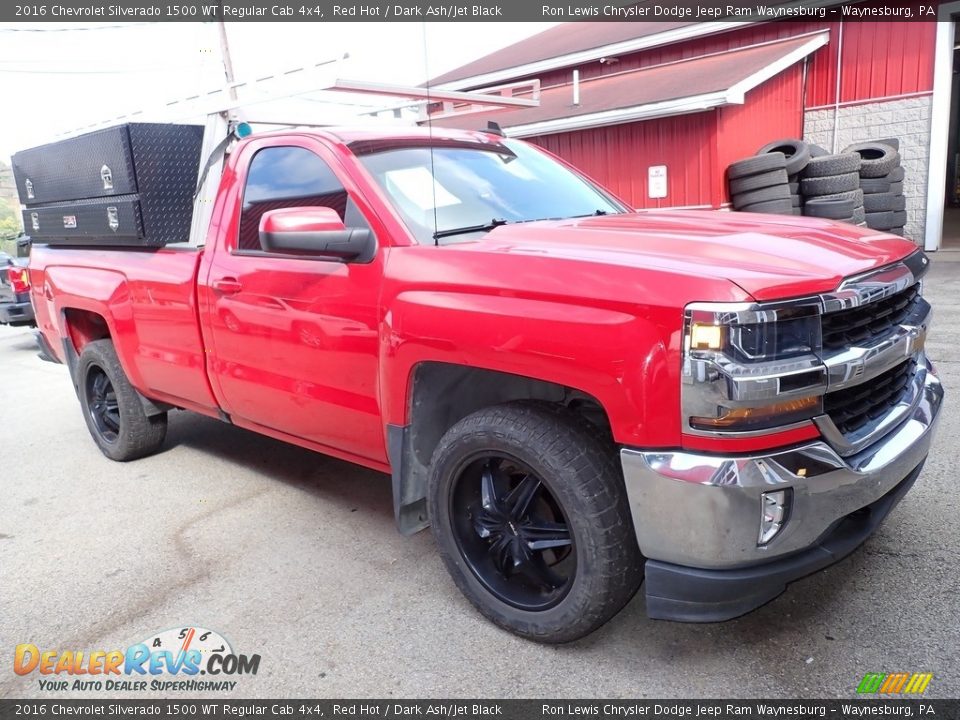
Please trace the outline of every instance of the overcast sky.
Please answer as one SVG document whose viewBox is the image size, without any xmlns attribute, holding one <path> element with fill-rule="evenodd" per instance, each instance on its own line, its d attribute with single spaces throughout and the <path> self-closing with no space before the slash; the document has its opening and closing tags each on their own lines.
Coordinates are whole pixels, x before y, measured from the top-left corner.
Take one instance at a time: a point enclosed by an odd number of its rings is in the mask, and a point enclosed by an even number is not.
<svg viewBox="0 0 960 720">
<path fill-rule="evenodd" d="M 3 97 L 0 115 L 0 158 L 7 162 L 14 151 L 57 139 L 58 134 L 135 111 L 155 109 L 170 101 L 222 87 L 223 69 L 214 23 L 107 24 L 0 23 L 0 88 Z M 341 78 L 413 85 L 548 28 L 553 23 L 241 23 L 228 23 L 227 29 L 237 80 L 253 79 L 350 53 L 335 73 Z M 328 105 L 300 99 L 295 106 L 314 122 L 321 122 Z M 366 97 L 363 102 L 379 102 Z"/>
</svg>

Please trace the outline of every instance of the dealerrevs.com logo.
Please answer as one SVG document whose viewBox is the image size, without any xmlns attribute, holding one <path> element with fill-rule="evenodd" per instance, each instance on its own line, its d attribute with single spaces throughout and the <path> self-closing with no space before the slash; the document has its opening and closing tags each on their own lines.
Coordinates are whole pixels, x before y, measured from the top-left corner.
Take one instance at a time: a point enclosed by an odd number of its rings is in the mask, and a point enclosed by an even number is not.
<svg viewBox="0 0 960 720">
<path fill-rule="evenodd" d="M 148 690 L 163 691 L 232 691 L 238 683 L 233 677 L 257 674 L 261 658 L 259 654 L 248 655 L 235 653 L 230 645 L 219 633 L 198 627 L 185 627 L 167 630 L 153 635 L 122 650 L 47 650 L 30 643 L 17 644 L 14 655 L 14 672 L 21 676 L 38 675 L 39 689 L 45 691 L 101 691 L 140 692 Z"/>
</svg>

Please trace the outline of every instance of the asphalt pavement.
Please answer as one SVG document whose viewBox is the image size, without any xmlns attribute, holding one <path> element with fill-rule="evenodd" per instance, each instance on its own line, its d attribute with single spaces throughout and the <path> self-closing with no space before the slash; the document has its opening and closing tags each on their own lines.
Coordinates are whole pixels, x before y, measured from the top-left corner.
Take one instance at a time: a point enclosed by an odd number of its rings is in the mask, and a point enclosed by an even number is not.
<svg viewBox="0 0 960 720">
<path fill-rule="evenodd" d="M 864 672 L 933 672 L 927 697 L 960 696 L 960 489 L 957 478 L 960 459 L 960 263 L 935 260 L 924 290 L 936 309 L 928 349 L 949 392 L 938 436 L 920 480 L 873 538 L 841 564 L 791 585 L 786 594 L 745 618 L 719 624 L 687 625 L 647 619 L 642 592 L 609 624 L 582 641 L 559 647 L 542 646 L 513 636 L 485 621 L 459 593 L 441 565 L 428 531 L 405 539 L 394 530 L 388 477 L 188 413 L 172 413 L 168 438 L 161 454 L 122 465 L 103 458 L 88 435 L 65 367 L 38 360 L 31 330 L 0 328 L 0 697 L 132 697 L 124 692 L 41 691 L 36 672 L 22 678 L 13 672 L 14 646 L 24 643 L 60 650 L 119 650 L 170 628 L 197 627 L 218 631 L 238 653 L 261 655 L 258 674 L 239 677 L 232 692 L 179 693 L 176 697 L 480 697 L 783 698 L 851 697 Z"/>
</svg>

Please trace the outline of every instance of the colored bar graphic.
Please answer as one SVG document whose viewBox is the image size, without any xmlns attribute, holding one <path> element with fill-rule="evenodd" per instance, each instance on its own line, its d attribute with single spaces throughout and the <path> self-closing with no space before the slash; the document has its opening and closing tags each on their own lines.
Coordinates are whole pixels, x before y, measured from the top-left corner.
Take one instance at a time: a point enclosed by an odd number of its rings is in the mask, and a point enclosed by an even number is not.
<svg viewBox="0 0 960 720">
<path fill-rule="evenodd" d="M 899 673 L 866 673 L 856 689 L 857 694 L 923 694 L 933 678 L 933 673 L 911 673 L 901 672 Z"/>
</svg>

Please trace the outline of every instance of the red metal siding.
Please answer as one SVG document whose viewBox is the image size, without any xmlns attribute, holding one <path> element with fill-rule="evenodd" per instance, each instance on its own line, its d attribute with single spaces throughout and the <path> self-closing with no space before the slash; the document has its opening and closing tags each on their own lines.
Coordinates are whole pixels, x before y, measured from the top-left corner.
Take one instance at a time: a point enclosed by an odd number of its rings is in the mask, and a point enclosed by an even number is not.
<svg viewBox="0 0 960 720">
<path fill-rule="evenodd" d="M 845 22 L 843 26 L 843 48 L 841 102 L 853 102 L 877 98 L 932 91 L 936 22 Z M 615 64 L 605 65 L 595 62 L 580 67 L 582 80 L 609 73 L 656 65 L 823 30 L 830 31 L 830 44 L 811 55 L 806 97 L 806 107 L 829 105 L 835 101 L 837 53 L 840 23 L 813 21 L 809 22 L 779 22 L 756 24 L 739 29 L 620 57 Z M 539 76 L 544 86 L 570 81 L 572 68 L 544 73 Z"/>
<path fill-rule="evenodd" d="M 712 111 L 674 117 L 537 137 L 526 138 L 565 159 L 638 208 L 710 205 L 717 194 L 716 135 L 717 114 Z M 668 169 L 668 196 L 660 201 L 647 198 L 647 174 L 650 165 L 666 165 Z"/>
<path fill-rule="evenodd" d="M 843 24 L 843 43 L 841 67 L 840 102 L 853 102 L 885 97 L 932 91 L 936 22 L 882 23 L 863 23 L 849 22 Z M 829 75 L 830 83 L 825 89 L 820 82 L 815 92 L 808 92 L 808 106 L 829 105 L 835 101 L 835 71 L 838 42 L 839 24 L 832 24 L 831 29 L 831 43 L 819 53 L 813 65 L 816 77 Z"/>
<path fill-rule="evenodd" d="M 721 171 L 734 161 L 754 154 L 763 144 L 780 138 L 801 137 L 803 129 L 803 114 L 800 101 L 803 85 L 803 66 L 799 63 L 747 93 L 745 104 L 725 106 L 719 109 L 718 132 L 718 162 Z M 723 203 L 728 201 L 725 183 L 721 183 L 720 196 L 713 197 L 713 204 L 718 205 L 721 197 Z"/>
</svg>

